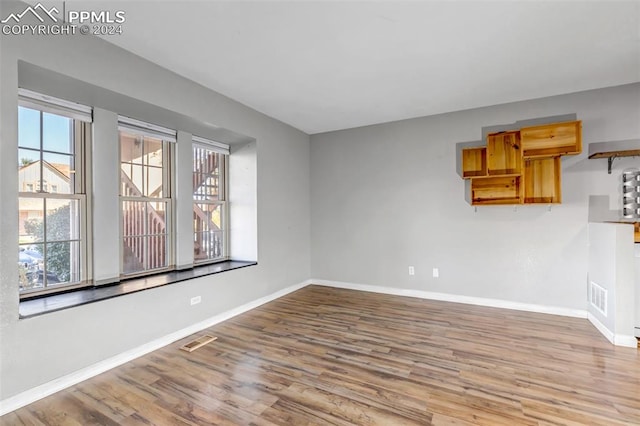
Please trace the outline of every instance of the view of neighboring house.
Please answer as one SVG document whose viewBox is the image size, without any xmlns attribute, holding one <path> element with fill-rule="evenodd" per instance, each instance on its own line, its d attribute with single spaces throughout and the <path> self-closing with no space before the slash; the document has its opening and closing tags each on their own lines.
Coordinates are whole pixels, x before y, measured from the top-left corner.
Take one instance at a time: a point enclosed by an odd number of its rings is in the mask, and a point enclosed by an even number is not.
<svg viewBox="0 0 640 426">
<path fill-rule="evenodd" d="M 42 191 L 52 193 L 68 193 L 71 180 L 70 178 L 71 174 L 69 165 L 56 163 L 50 163 L 46 161 L 35 161 L 20 167 L 19 172 L 19 191 L 26 192 L 37 192 Z M 31 236 L 27 235 L 24 225 L 26 220 L 43 218 L 43 212 L 41 200 L 25 198 L 20 202 L 19 221 L 20 226 L 19 230 L 21 243 L 26 243 L 30 241 Z M 42 172 L 42 186 L 40 182 L 40 175 Z"/>
</svg>

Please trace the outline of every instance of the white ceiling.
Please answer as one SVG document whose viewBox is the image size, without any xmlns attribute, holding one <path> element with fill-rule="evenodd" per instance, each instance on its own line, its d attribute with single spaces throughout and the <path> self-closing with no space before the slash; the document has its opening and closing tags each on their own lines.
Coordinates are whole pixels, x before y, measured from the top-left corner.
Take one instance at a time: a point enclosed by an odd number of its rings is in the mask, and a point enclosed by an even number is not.
<svg viewBox="0 0 640 426">
<path fill-rule="evenodd" d="M 568 1 L 560 2 L 512 1 L 428 1 L 396 2 L 331 1 L 183 2 L 128 2 L 91 2 L 92 9 L 103 7 L 127 12 L 122 35 L 103 37 L 109 41 L 214 90 L 310 134 L 365 125 L 640 81 L 640 1 Z"/>
</svg>

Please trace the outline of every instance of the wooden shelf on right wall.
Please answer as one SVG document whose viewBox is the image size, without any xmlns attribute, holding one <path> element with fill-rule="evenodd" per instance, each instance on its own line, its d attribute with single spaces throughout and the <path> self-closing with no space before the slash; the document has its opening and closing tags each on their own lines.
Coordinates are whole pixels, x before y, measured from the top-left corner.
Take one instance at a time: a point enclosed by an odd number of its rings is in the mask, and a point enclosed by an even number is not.
<svg viewBox="0 0 640 426">
<path fill-rule="evenodd" d="M 608 172 L 610 175 L 613 163 L 616 158 L 635 156 L 640 156 L 640 140 L 636 139 L 624 140 L 607 142 L 593 143 L 589 144 L 589 159 L 595 159 L 606 158 L 608 161 Z"/>
</svg>

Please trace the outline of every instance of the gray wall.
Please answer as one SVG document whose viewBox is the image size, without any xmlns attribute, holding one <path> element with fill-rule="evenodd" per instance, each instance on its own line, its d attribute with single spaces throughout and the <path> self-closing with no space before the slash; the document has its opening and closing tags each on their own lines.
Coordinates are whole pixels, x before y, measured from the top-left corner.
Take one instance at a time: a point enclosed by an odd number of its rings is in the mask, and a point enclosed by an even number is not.
<svg viewBox="0 0 640 426">
<path fill-rule="evenodd" d="M 589 228 L 589 262 L 588 279 L 608 291 L 607 292 L 606 316 L 588 302 L 587 310 L 613 334 L 616 332 L 616 262 L 618 229 L 630 225 L 622 225 L 599 223 L 590 223 Z"/>
<path fill-rule="evenodd" d="M 637 157 L 617 160 L 612 176 L 606 173 L 606 160 L 587 160 L 587 143 L 638 138 L 640 132 L 640 84 L 611 88 L 508 104 L 316 135 L 311 136 L 312 278 L 447 293 L 585 310 L 587 295 L 587 229 L 590 194 L 608 197 L 613 209 L 618 207 L 620 174 L 623 168 L 638 164 Z M 562 158 L 562 183 L 563 203 L 548 210 L 548 205 L 522 206 L 481 206 L 476 210 L 465 201 L 465 184 L 456 171 L 456 144 L 481 140 L 483 127 L 564 114 L 576 114 L 583 122 L 583 155 Z M 416 276 L 408 276 L 408 265 L 415 266 Z M 432 278 L 433 267 L 439 268 L 440 278 Z"/>
<path fill-rule="evenodd" d="M 0 212 L 0 400 L 141 345 L 210 317 L 307 279 L 310 273 L 309 137 L 305 134 L 99 39 L 92 37 L 1 36 L 0 42 L 0 198 L 2 202 Z M 258 260 L 260 265 L 164 287 L 28 319 L 18 320 L 17 243 L 17 109 L 18 59 L 207 123 L 211 123 L 256 139 L 251 149 L 257 151 Z M 22 11 L 23 6 L 3 2 L 1 12 L 4 17 L 13 7 Z M 189 298 L 196 295 L 202 295 L 202 304 L 189 307 Z"/>
</svg>

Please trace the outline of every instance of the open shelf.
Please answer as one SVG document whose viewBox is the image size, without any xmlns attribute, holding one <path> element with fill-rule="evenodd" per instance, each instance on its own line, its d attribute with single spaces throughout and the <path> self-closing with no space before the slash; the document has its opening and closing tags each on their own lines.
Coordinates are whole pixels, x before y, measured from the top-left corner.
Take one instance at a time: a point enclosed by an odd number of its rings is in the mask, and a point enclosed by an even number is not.
<svg viewBox="0 0 640 426">
<path fill-rule="evenodd" d="M 574 121 L 570 122 L 556 123 L 551 124 L 522 128 L 520 131 L 523 154 L 524 158 L 538 158 L 579 154 L 582 150 L 581 125 L 581 121 Z"/>
<path fill-rule="evenodd" d="M 489 175 L 502 175 L 520 173 L 522 165 L 522 154 L 520 148 L 520 134 L 517 132 L 504 132 L 488 135 L 487 140 L 487 171 Z"/>
<path fill-rule="evenodd" d="M 608 173 L 611 174 L 612 165 L 614 160 L 617 158 L 635 156 L 640 156 L 640 140 L 635 139 L 633 140 L 625 140 L 608 142 L 594 143 L 589 144 L 589 154 L 588 158 L 591 159 L 608 158 Z"/>
<path fill-rule="evenodd" d="M 561 167 L 560 157 L 554 157 L 550 158 L 530 159 L 525 160 L 524 175 L 524 203 L 532 203 L 530 204 L 541 203 L 548 204 L 561 202 L 561 187 L 560 183 Z"/>
<path fill-rule="evenodd" d="M 466 181 L 467 201 L 474 205 L 511 204 L 548 204 L 561 203 L 561 155 L 579 154 L 582 150 L 581 121 L 571 121 L 525 127 L 518 130 L 509 130 L 487 134 L 485 147 L 470 147 L 461 149 L 462 176 Z"/>
<path fill-rule="evenodd" d="M 471 179 L 471 199 L 472 205 L 493 204 L 520 204 L 522 201 L 522 179 L 520 175 L 512 175 L 508 176 L 493 176 L 482 178 Z"/>
<path fill-rule="evenodd" d="M 467 179 L 472 177 L 485 176 L 487 175 L 487 170 L 486 147 L 474 147 L 472 148 L 466 148 L 462 149 L 462 168 L 463 178 Z"/>
<path fill-rule="evenodd" d="M 593 154 L 589 156 L 589 159 L 607 158 L 614 157 L 623 157 L 636 156 L 640 156 L 640 147 L 639 149 L 620 151 L 602 152 Z"/>
</svg>

